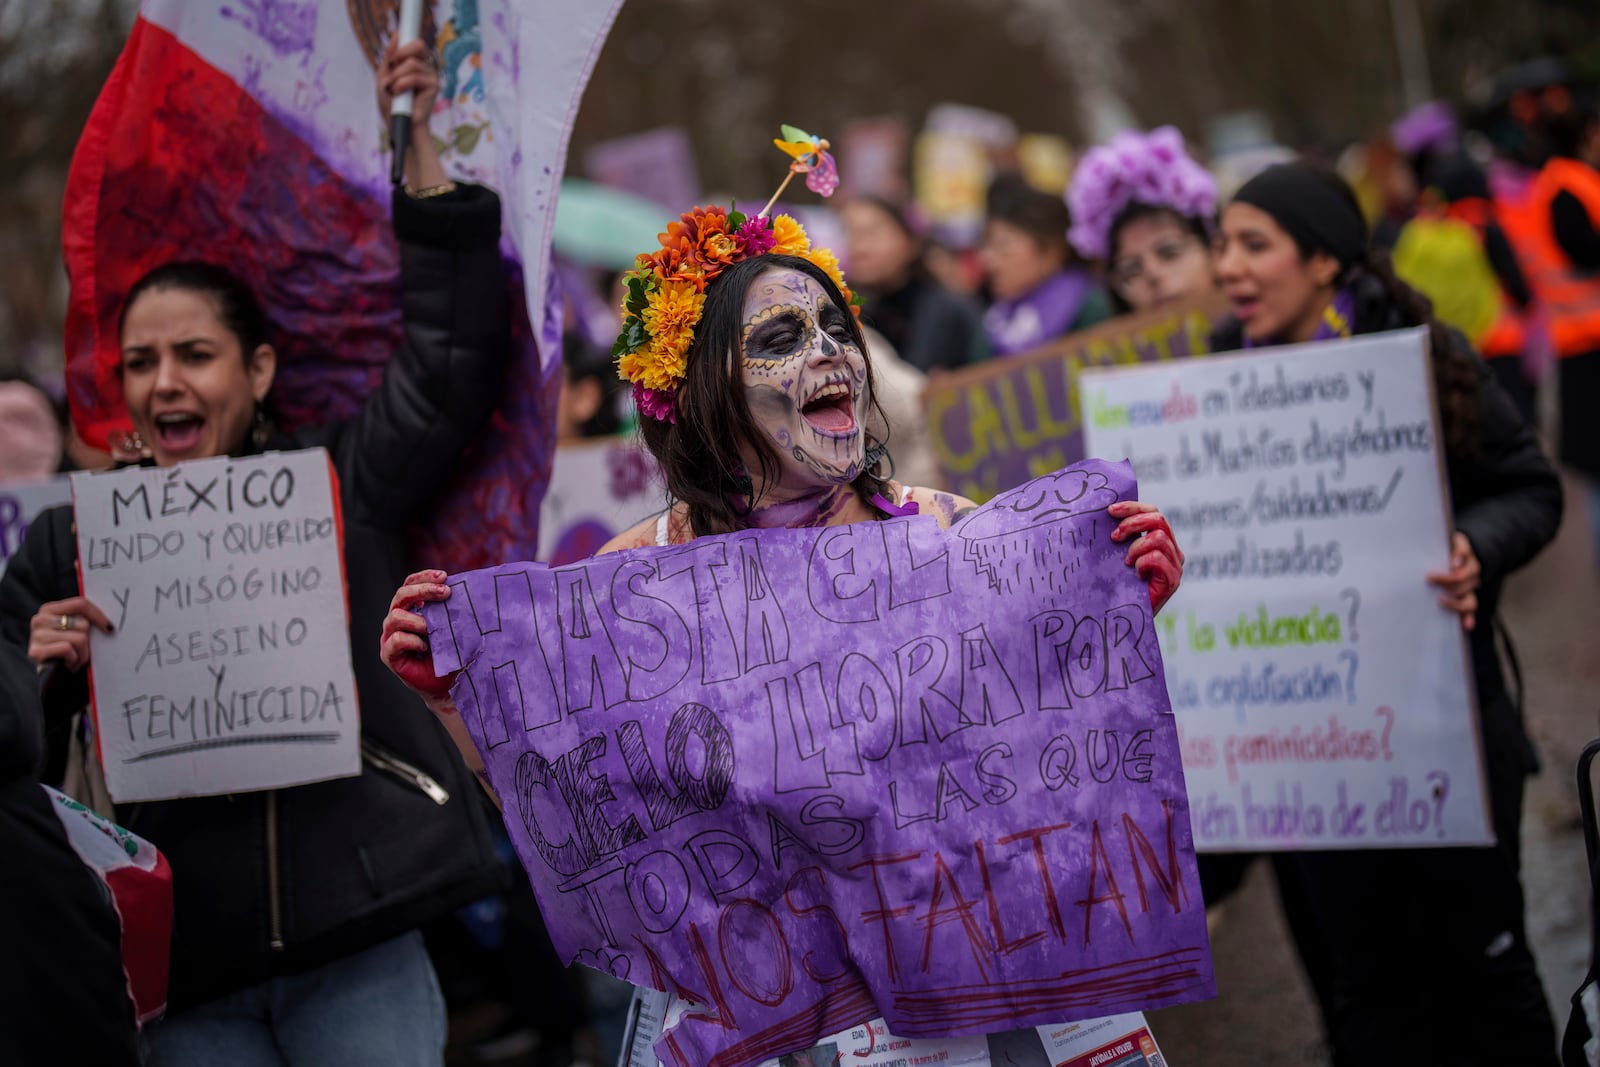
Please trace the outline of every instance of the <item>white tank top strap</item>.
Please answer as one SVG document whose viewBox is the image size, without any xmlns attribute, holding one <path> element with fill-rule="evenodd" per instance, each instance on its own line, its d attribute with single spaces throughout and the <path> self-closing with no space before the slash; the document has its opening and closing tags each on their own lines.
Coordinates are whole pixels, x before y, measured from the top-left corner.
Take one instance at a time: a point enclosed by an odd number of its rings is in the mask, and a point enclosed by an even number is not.
<svg viewBox="0 0 1600 1067">
<path fill-rule="evenodd" d="M 655 533 L 655 546 L 664 547 L 670 545 L 670 536 L 669 523 L 671 512 L 670 507 L 657 518 Z"/>
</svg>

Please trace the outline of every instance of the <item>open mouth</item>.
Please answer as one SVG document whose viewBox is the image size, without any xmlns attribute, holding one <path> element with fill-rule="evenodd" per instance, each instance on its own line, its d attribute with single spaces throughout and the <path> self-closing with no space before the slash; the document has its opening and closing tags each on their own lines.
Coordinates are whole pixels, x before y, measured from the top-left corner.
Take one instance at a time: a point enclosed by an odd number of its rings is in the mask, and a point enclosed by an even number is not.
<svg viewBox="0 0 1600 1067">
<path fill-rule="evenodd" d="M 1230 295 L 1229 298 L 1235 318 L 1242 323 L 1247 322 L 1254 317 L 1259 308 L 1260 302 L 1257 297 L 1243 297 Z"/>
<path fill-rule="evenodd" d="M 156 416 L 154 422 L 158 445 L 168 454 L 180 454 L 192 450 L 199 444 L 205 421 L 202 417 L 188 413 L 164 413 Z"/>
<path fill-rule="evenodd" d="M 810 426 L 819 433 L 831 437 L 847 437 L 857 430 L 852 391 L 846 383 L 833 383 L 820 388 L 800 409 L 801 415 Z"/>
</svg>

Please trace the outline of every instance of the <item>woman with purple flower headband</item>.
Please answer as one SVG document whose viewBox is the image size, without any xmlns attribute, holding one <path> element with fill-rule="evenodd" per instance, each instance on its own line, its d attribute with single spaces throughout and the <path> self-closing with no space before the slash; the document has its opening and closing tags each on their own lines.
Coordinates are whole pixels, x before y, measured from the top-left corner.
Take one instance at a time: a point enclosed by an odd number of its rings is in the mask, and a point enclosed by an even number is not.
<svg viewBox="0 0 1600 1067">
<path fill-rule="evenodd" d="M 1209 258 L 1209 242 L 1216 210 L 1216 183 L 1211 174 L 1187 155 L 1181 133 L 1172 127 L 1163 127 L 1146 134 L 1133 131 L 1117 134 L 1108 144 L 1091 149 L 1078 164 L 1066 197 L 1074 223 L 1068 236 L 1080 256 L 1104 262 L 1113 305 L 1117 312 L 1140 311 L 1190 298 L 1216 286 Z"/>
</svg>

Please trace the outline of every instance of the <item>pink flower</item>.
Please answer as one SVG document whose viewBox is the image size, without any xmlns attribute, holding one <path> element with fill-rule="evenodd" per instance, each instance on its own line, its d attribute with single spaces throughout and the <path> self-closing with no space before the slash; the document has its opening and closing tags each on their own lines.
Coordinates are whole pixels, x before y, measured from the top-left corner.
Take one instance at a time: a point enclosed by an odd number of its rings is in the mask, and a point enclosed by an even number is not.
<svg viewBox="0 0 1600 1067">
<path fill-rule="evenodd" d="M 746 220 L 736 233 L 738 239 L 742 242 L 745 258 L 767 254 L 776 244 L 776 236 L 772 229 L 770 219 L 763 217 L 753 217 Z"/>
<path fill-rule="evenodd" d="M 656 390 L 634 383 L 632 391 L 637 410 L 642 414 L 659 421 L 675 424 L 675 391 Z"/>
</svg>

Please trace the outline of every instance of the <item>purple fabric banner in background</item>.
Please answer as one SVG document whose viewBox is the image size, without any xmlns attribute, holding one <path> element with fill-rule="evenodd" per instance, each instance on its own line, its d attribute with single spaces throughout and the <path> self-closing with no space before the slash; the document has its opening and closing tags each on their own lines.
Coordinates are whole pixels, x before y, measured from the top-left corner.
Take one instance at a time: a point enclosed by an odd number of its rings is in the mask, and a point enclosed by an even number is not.
<svg viewBox="0 0 1600 1067">
<path fill-rule="evenodd" d="M 437 670 L 463 669 L 454 688 L 560 956 L 678 995 L 700 1007 L 664 1034 L 657 1051 L 669 1063 L 738 1067 L 810 1045 L 823 1036 L 881 1014 L 901 1037 L 978 1033 L 1200 1000 L 1215 993 L 1177 741 L 1146 592 L 1111 536 L 1107 505 L 1136 494 L 1128 465 L 1088 462 L 1019 486 L 943 531 L 931 516 L 804 530 L 754 531 L 620 553 L 557 568 L 521 563 L 451 577 L 452 599 L 428 613 Z"/>
</svg>

